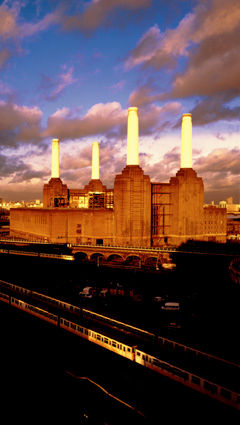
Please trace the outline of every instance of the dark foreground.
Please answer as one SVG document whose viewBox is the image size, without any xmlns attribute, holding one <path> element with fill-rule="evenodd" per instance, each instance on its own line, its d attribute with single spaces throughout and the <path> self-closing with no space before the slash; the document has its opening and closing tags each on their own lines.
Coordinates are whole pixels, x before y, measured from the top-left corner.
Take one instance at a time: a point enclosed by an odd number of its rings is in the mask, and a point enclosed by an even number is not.
<svg viewBox="0 0 240 425">
<path fill-rule="evenodd" d="M 199 422 L 208 422 L 217 423 L 220 419 L 229 424 L 237 423 L 240 417 L 237 411 L 198 393 L 192 391 L 163 377 L 108 352 L 71 334 L 65 333 L 27 314 L 10 308 L 6 305 L 0 303 L 1 331 L 1 387 L 3 395 L 1 401 L 1 411 L 2 417 L 6 417 L 6 423 L 23 420 L 25 424 L 31 423 L 104 424 L 114 425 L 123 424 L 160 424 L 164 419 L 171 423 L 178 421 L 183 421 L 188 424 Z M 78 377 L 87 377 L 103 387 L 113 395 L 126 402 L 143 414 L 142 415 L 110 397 L 93 384 Z"/>
</svg>

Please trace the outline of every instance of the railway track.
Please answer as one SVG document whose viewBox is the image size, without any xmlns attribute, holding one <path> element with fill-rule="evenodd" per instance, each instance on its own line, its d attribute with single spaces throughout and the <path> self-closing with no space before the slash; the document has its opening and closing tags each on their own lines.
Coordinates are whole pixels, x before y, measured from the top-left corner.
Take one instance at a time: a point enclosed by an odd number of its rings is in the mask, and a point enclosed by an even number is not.
<svg viewBox="0 0 240 425">
<path fill-rule="evenodd" d="M 25 288 L 4 281 L 0 281 L 0 287 L 9 296 L 17 294 L 21 299 L 47 311 L 57 316 L 63 317 L 70 321 L 87 328 L 91 328 L 94 332 L 102 333 L 108 337 L 119 341 L 124 344 L 135 346 L 139 349 L 175 366 L 214 382 L 218 385 L 221 385 L 235 392 L 240 392 L 240 365 L 230 361 L 196 349 L 145 330 L 139 328 L 85 308 L 79 307 L 71 304 Z"/>
</svg>

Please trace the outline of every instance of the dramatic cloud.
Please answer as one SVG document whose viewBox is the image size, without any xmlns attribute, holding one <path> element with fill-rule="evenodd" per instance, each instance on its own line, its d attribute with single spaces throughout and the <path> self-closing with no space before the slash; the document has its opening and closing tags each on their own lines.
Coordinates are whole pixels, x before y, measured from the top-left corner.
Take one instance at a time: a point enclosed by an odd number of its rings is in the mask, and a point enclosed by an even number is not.
<svg viewBox="0 0 240 425">
<path fill-rule="evenodd" d="M 64 29 L 69 31 L 76 30 L 86 32 L 90 32 L 96 30 L 100 25 L 105 24 L 110 25 L 113 17 L 113 13 L 120 10 L 128 10 L 132 11 L 148 7 L 152 4 L 152 0 L 93 0 L 89 3 L 88 3 L 84 11 L 79 14 L 75 13 L 71 16 L 64 16 L 62 19 L 62 24 Z"/>
<path fill-rule="evenodd" d="M 11 38 L 15 38 L 18 31 L 17 30 L 17 20 L 18 10 L 14 7 L 10 9 L 8 7 L 5 1 L 0 7 L 0 37 L 4 40 Z"/>
<path fill-rule="evenodd" d="M 20 34 L 21 38 L 30 37 L 41 32 L 45 31 L 52 25 L 57 24 L 60 22 L 61 16 L 61 12 L 57 10 L 53 12 L 48 14 L 43 18 L 39 21 L 35 23 L 29 23 L 25 22 L 19 29 Z"/>
<path fill-rule="evenodd" d="M 218 202 L 225 199 L 229 196 L 233 196 L 236 203 L 240 201 L 240 149 L 236 148 L 230 150 L 226 148 L 218 148 L 220 149 L 215 149 L 206 156 L 199 156 L 199 152 L 196 153 L 194 161 L 194 168 L 197 172 L 198 176 L 202 177 L 204 182 L 205 196 L 205 202 L 210 202 L 214 200 Z M 150 175 L 151 181 L 169 183 L 170 177 L 174 176 L 180 167 L 180 147 L 175 147 L 168 152 L 167 152 L 159 162 L 152 164 L 149 155 L 145 157 L 144 166 L 144 170 L 146 174 Z"/>
<path fill-rule="evenodd" d="M 214 149 L 207 157 L 201 157 L 195 161 L 195 165 L 199 172 L 223 173 L 227 173 L 236 174 L 240 176 L 240 149 L 236 148 L 236 149 L 229 150 L 225 148 Z"/>
<path fill-rule="evenodd" d="M 25 106 L 21 106 L 11 103 L 0 101 L 0 147 L 8 146 L 16 146 L 19 142 L 37 143 L 41 138 L 41 128 L 40 123 L 42 118 L 42 114 L 41 110 L 37 107 L 30 108 Z"/>
<path fill-rule="evenodd" d="M 138 65 L 157 71 L 164 67 L 175 69 L 172 75 L 172 86 L 166 93 L 147 84 L 135 90 L 131 95 L 129 101 L 139 106 L 153 102 L 171 98 L 188 98 L 196 96 L 205 97 L 194 109 L 195 124 L 204 124 L 222 119 L 235 119 L 239 117 L 239 106 L 232 109 L 223 104 L 237 97 L 240 92 L 240 63 L 239 59 L 240 51 L 239 39 L 240 29 L 240 2 L 236 0 L 203 0 L 191 12 L 183 18 L 175 29 L 167 29 L 163 34 L 156 24 L 146 32 L 139 41 L 135 49 L 131 51 L 125 62 L 125 68 L 130 69 Z M 176 73 L 180 62 L 183 58 L 183 71 Z M 200 112 L 204 112 L 201 118 Z"/>
<path fill-rule="evenodd" d="M 20 16 L 22 10 L 26 6 L 25 2 L 14 1 L 9 5 L 7 1 L 4 1 L 0 8 L 0 40 L 1 44 L 0 57 L 0 70 L 11 56 L 21 54 L 24 50 L 21 45 L 24 39 L 28 38 L 29 39 L 38 34 L 45 31 L 52 26 L 60 23 L 62 15 L 64 12 L 64 8 L 60 5 L 52 12 L 47 14 L 41 19 L 35 22 L 29 22 Z"/>
<path fill-rule="evenodd" d="M 77 139 L 83 138 L 87 136 L 102 135 L 110 139 L 125 139 L 127 135 L 127 110 L 122 108 L 118 102 L 104 103 L 93 105 L 85 115 L 81 117 L 72 117 L 71 112 L 68 108 L 64 108 L 55 112 L 48 120 L 48 126 L 44 133 L 44 137 L 58 137 L 62 140 Z M 181 109 L 181 104 L 178 102 L 169 102 L 162 106 L 150 105 L 146 105 L 139 110 L 139 127 L 140 137 L 149 134 L 159 133 L 168 121 L 177 115 Z"/>
<path fill-rule="evenodd" d="M 81 168 L 85 168 L 90 166 L 91 165 L 91 161 L 92 151 L 91 146 L 88 146 L 78 151 L 64 153 L 61 163 L 61 169 L 64 170 L 77 170 Z"/>
<path fill-rule="evenodd" d="M 234 31 L 239 29 L 240 21 L 240 5 L 238 0 L 230 0 L 227 2 L 224 0 L 205 0 L 200 2 L 193 12 L 185 16 L 180 22 L 176 29 L 167 29 L 163 34 L 156 24 L 146 32 L 140 40 L 137 46 L 130 54 L 125 63 L 126 68 L 131 68 L 139 64 L 152 67 L 158 69 L 165 65 L 172 65 L 177 57 L 182 56 L 189 56 L 191 53 L 190 48 L 203 42 L 213 37 L 218 37 L 227 36 Z M 235 48 L 238 43 L 236 37 L 234 43 Z M 212 53 L 216 54 L 213 48 Z"/>
<path fill-rule="evenodd" d="M 9 58 L 10 58 L 11 54 L 9 50 L 5 48 L 4 47 L 1 51 L 0 49 L 0 69 L 2 68 Z"/>
<path fill-rule="evenodd" d="M 223 96 L 219 95 L 214 97 L 208 97 L 200 102 L 193 108 L 191 112 L 194 120 L 194 125 L 203 125 L 220 120 L 225 120 L 229 121 L 240 118 L 240 107 L 236 106 L 231 108 L 225 105 L 227 99 Z"/>
<path fill-rule="evenodd" d="M 207 202 L 214 200 L 218 201 L 223 200 L 230 196 L 234 197 L 234 202 L 239 203 L 240 199 L 240 148 L 230 149 L 224 148 L 219 148 L 213 150 L 208 156 L 200 157 L 195 161 L 194 167 L 202 178 L 203 176 L 205 191 L 205 195 Z"/>
<path fill-rule="evenodd" d="M 70 145 L 63 145 L 61 149 L 62 153 L 62 157 L 60 164 L 61 176 L 68 185 L 70 187 L 82 187 L 88 183 L 91 178 L 92 164 L 92 144 L 89 144 L 82 147 L 82 144 L 76 144 L 70 143 Z M 100 178 L 107 187 L 112 187 L 114 180 L 116 174 L 121 172 L 126 163 L 126 146 L 123 147 L 121 142 L 114 142 L 107 140 L 102 140 L 99 142 L 100 156 Z"/>
<path fill-rule="evenodd" d="M 4 177 L 8 176 L 13 173 L 21 171 L 19 172 L 21 172 L 25 171 L 26 167 L 24 163 L 20 160 L 15 157 L 12 157 L 10 158 L 7 156 L 0 154 L 0 179 L 2 179 Z"/>
<path fill-rule="evenodd" d="M 147 105 L 139 110 L 139 129 L 140 135 L 155 134 L 155 138 L 165 127 L 170 121 L 178 115 L 182 108 L 180 103 L 176 102 L 169 102 L 162 106 L 158 106 L 154 104 Z"/>
<path fill-rule="evenodd" d="M 145 173 L 150 175 L 151 181 L 156 182 L 165 182 L 165 183 L 169 182 L 170 178 L 176 174 L 176 172 L 180 167 L 180 147 L 175 147 L 168 152 L 167 152 L 159 162 L 150 165 L 147 156 L 145 160 L 144 169 Z"/>
<path fill-rule="evenodd" d="M 7 184 L 27 182 L 37 178 L 42 180 L 47 175 L 46 170 L 37 170 L 29 164 L 25 162 L 24 158 L 22 156 L 12 155 L 10 157 L 0 154 L 0 181 L 7 179 Z"/>
<path fill-rule="evenodd" d="M 238 59 L 240 54 L 240 47 L 239 45 L 223 54 L 221 51 L 217 52 L 214 48 L 214 43 L 210 40 L 207 41 L 213 50 L 211 57 L 207 57 L 198 63 L 197 53 L 192 59 L 186 72 L 181 75 L 176 76 L 173 86 L 171 97 L 187 97 L 196 95 L 203 96 L 207 96 L 225 92 L 232 93 L 232 97 L 234 97 L 240 93 L 240 81 L 239 77 L 240 73 L 240 64 Z"/>
<path fill-rule="evenodd" d="M 146 32 L 139 41 L 137 47 L 130 52 L 128 57 L 125 62 L 126 69 L 130 69 L 138 65 L 142 65 L 144 67 L 152 67 L 157 70 L 164 66 L 168 67 L 172 67 L 176 65 L 176 58 L 180 56 L 187 56 L 187 48 L 190 43 L 190 36 L 195 21 L 194 15 L 190 14 L 181 21 L 176 30 L 168 30 L 164 33 L 162 33 L 157 25 L 155 25 Z"/>
<path fill-rule="evenodd" d="M 151 83 L 148 83 L 136 89 L 130 94 L 129 99 L 129 105 L 134 106 L 141 107 L 156 101 L 161 101 L 163 97 L 163 94 L 158 94 L 156 93 L 157 89 L 153 87 Z"/>
<path fill-rule="evenodd" d="M 40 87 L 43 91 L 45 100 L 53 101 L 55 100 L 61 95 L 65 88 L 66 88 L 78 81 L 77 79 L 73 77 L 74 68 L 72 66 L 68 69 L 65 68 L 67 67 L 63 67 L 63 72 L 57 75 L 53 78 L 49 77 L 45 75 L 42 75 L 42 79 Z"/>
<path fill-rule="evenodd" d="M 50 25 L 58 23 L 60 19 L 61 14 L 60 9 L 46 15 L 42 19 L 35 23 L 29 22 L 20 23 L 20 14 L 21 8 L 25 6 L 23 3 L 21 6 L 21 3 L 16 1 L 17 2 L 13 2 L 12 7 L 8 7 L 7 2 L 4 2 L 0 7 L 0 37 L 5 41 L 11 39 L 16 41 L 23 38 L 27 37 L 31 37 L 36 34 L 46 30 Z"/>
<path fill-rule="evenodd" d="M 117 101 L 104 104 L 102 103 L 96 104 L 90 108 L 88 112 L 83 117 L 77 118 L 69 118 L 69 112 L 65 107 L 64 113 L 57 112 L 50 117 L 48 121 L 48 127 L 43 135 L 47 136 L 58 136 L 61 140 L 72 139 L 78 139 L 86 136 L 107 134 L 111 131 L 116 131 L 118 135 L 120 131 L 120 127 L 126 126 L 127 111 L 122 109 L 121 105 Z"/>
</svg>

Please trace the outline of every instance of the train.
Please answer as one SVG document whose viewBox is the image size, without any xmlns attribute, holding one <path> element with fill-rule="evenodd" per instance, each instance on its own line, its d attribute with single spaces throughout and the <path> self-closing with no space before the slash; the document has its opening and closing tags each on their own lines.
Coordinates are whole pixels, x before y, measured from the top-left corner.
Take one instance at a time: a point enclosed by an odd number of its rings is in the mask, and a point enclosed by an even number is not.
<svg viewBox="0 0 240 425">
<path fill-rule="evenodd" d="M 188 356 L 198 359 L 200 358 L 210 359 L 229 364 L 238 368 L 239 365 L 227 360 L 191 347 L 159 335 L 118 320 L 93 311 L 86 308 L 74 305 L 62 300 L 51 297 L 45 294 L 34 291 L 12 283 L 0 280 L 0 286 L 9 290 L 10 289 L 15 293 L 19 294 L 27 299 L 38 303 L 40 302 L 44 304 L 61 310 L 65 313 L 73 314 L 84 319 L 90 319 L 94 321 L 100 322 L 108 326 L 122 331 L 135 337 L 139 337 L 141 340 L 159 345 L 167 346 L 172 350 L 176 350 L 180 352 L 188 353 Z"/>
<path fill-rule="evenodd" d="M 19 250 L 6 248 L 0 248 L 0 254 L 7 254 L 20 255 L 24 255 L 34 257 L 51 258 L 65 260 L 71 260 L 71 261 L 75 260 L 75 257 L 74 256 L 69 254 L 49 253 L 40 252 L 28 251 Z"/>
<path fill-rule="evenodd" d="M 52 324 L 66 331 L 68 331 L 96 344 L 137 364 L 148 368 L 154 371 L 166 376 L 191 388 L 208 395 L 216 399 L 240 410 L 240 394 L 234 392 L 215 383 L 187 371 L 173 365 L 139 349 L 139 347 L 126 344 L 96 331 L 85 327 L 80 324 L 73 322 L 58 314 L 54 314 L 48 311 L 5 293 L 0 292 L 0 301 L 4 302 L 14 307 L 31 314 Z"/>
<path fill-rule="evenodd" d="M 88 319 L 95 320 L 103 323 L 110 326 L 117 326 L 119 330 L 121 329 L 130 332 L 136 336 L 138 336 L 145 341 L 154 342 L 157 337 L 155 334 L 125 323 L 115 319 L 108 317 L 85 308 L 73 305 L 65 301 L 51 297 L 47 295 L 22 287 L 6 281 L 0 280 L 0 286 L 1 286 L 7 289 L 11 289 L 14 293 L 16 293 L 34 300 L 48 305 L 69 313 L 74 314 L 83 318 Z M 163 338 L 163 341 L 167 341 L 167 340 Z M 168 340 L 169 344 L 171 342 Z"/>
</svg>

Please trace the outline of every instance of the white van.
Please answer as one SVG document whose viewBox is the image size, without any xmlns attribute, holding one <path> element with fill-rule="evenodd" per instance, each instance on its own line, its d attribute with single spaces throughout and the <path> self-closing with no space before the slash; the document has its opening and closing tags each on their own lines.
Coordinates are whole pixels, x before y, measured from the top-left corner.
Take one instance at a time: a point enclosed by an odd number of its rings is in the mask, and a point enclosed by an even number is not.
<svg viewBox="0 0 240 425">
<path fill-rule="evenodd" d="M 88 287 L 83 288 L 83 290 L 79 292 L 79 296 L 81 296 L 83 298 L 91 298 L 93 297 L 92 292 L 93 292 L 93 288 L 90 286 L 86 286 Z"/>
<path fill-rule="evenodd" d="M 162 310 L 171 311 L 178 311 L 180 310 L 180 306 L 179 302 L 165 302 L 165 303 L 161 308 Z"/>
</svg>

